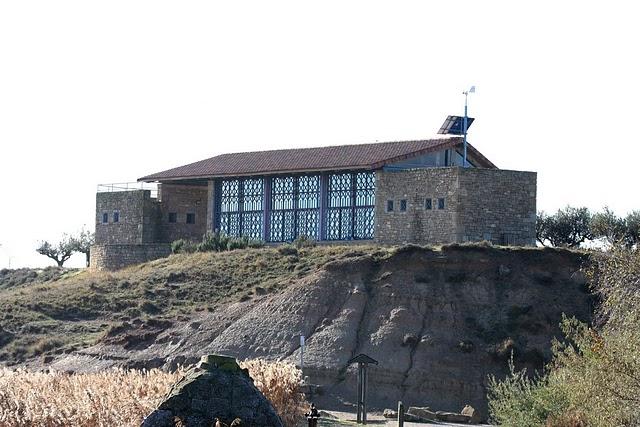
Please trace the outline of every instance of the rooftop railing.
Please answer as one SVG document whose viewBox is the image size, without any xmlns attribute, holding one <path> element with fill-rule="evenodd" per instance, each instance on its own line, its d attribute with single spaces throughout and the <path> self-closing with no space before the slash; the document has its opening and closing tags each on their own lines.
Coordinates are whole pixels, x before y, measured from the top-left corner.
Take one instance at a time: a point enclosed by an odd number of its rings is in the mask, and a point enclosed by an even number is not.
<svg viewBox="0 0 640 427">
<path fill-rule="evenodd" d="M 158 187 L 156 183 L 136 182 L 128 182 L 124 183 L 120 183 L 98 184 L 97 189 L 97 193 L 110 192 L 131 191 L 142 190 L 146 190 L 150 191 L 152 198 L 157 198 L 158 192 Z"/>
</svg>

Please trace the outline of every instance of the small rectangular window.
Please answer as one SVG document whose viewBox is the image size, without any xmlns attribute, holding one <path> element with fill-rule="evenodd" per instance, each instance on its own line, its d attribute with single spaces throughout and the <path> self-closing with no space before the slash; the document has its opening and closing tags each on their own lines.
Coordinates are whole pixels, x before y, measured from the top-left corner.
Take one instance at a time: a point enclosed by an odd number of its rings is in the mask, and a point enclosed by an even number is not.
<svg viewBox="0 0 640 427">
<path fill-rule="evenodd" d="M 170 212 L 168 216 L 168 222 L 171 223 L 176 223 L 177 221 L 177 213 L 174 212 Z"/>
<path fill-rule="evenodd" d="M 195 224 L 195 213 L 187 213 L 186 218 L 186 223 L 189 224 Z"/>
<path fill-rule="evenodd" d="M 102 223 L 108 223 L 108 213 L 104 212 L 102 215 Z"/>
<path fill-rule="evenodd" d="M 441 210 L 445 209 L 445 198 L 439 198 L 438 201 L 438 209 Z"/>
<path fill-rule="evenodd" d="M 113 222 L 115 223 L 119 222 L 119 211 L 114 211 L 113 214 Z"/>
<path fill-rule="evenodd" d="M 425 209 L 427 210 L 431 210 L 432 208 L 432 200 L 431 198 L 427 198 L 426 200 L 425 198 Z"/>
<path fill-rule="evenodd" d="M 407 201 L 405 199 L 401 199 L 403 200 L 400 200 L 400 211 L 404 211 L 403 212 L 407 210 Z"/>
<path fill-rule="evenodd" d="M 392 200 L 387 200 L 387 212 L 392 212 L 394 209 L 394 201 Z"/>
</svg>

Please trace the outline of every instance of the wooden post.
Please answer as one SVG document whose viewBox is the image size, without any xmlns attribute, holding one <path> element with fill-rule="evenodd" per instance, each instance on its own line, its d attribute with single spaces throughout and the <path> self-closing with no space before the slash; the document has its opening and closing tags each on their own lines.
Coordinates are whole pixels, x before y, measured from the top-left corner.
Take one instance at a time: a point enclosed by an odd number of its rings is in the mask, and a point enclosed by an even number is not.
<svg viewBox="0 0 640 427">
<path fill-rule="evenodd" d="M 362 404 L 363 420 L 363 424 L 367 424 L 366 400 L 367 380 L 367 364 L 364 364 L 363 369 L 362 391 Z"/>
<path fill-rule="evenodd" d="M 404 425 L 404 406 L 401 400 L 398 403 L 397 417 L 398 421 L 398 427 L 403 427 Z"/>
<path fill-rule="evenodd" d="M 357 397 L 357 424 L 360 424 L 362 420 L 361 416 L 362 394 L 362 377 L 363 365 L 362 363 L 358 363 L 358 374 Z"/>
</svg>

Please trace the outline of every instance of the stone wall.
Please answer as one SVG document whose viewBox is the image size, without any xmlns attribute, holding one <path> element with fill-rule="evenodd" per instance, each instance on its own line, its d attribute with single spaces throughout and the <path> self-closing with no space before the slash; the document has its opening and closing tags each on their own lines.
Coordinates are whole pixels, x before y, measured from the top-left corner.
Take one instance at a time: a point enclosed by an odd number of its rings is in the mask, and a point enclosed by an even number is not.
<svg viewBox="0 0 640 427">
<path fill-rule="evenodd" d="M 456 241 L 456 220 L 458 205 L 457 168 L 439 168 L 420 169 L 405 171 L 377 171 L 376 176 L 376 219 L 375 238 L 376 242 L 384 244 L 419 243 L 439 243 Z M 438 209 L 438 201 L 441 197 L 445 199 L 444 209 Z M 426 209 L 425 199 L 431 199 L 431 209 Z M 393 201 L 393 211 L 387 211 L 388 201 Z M 406 211 L 401 211 L 402 200 L 406 200 Z"/>
<path fill-rule="evenodd" d="M 110 244 L 106 245 L 98 244 L 91 246 L 90 253 L 90 268 L 100 270 L 117 270 L 131 265 L 138 264 L 152 260 L 169 256 L 171 252 L 170 244 L 166 243 L 149 243 L 145 244 Z"/>
<path fill-rule="evenodd" d="M 407 243 L 430 244 L 486 240 L 499 244 L 535 245 L 536 187 L 536 174 L 531 172 L 452 167 L 396 171 L 378 171 L 376 175 L 376 242 L 384 244 L 396 244 Z M 388 201 L 393 201 L 393 211 L 388 211 Z M 401 210 L 402 200 L 406 201 L 406 210 Z M 431 200 L 431 209 L 428 209 L 427 200 Z M 441 198 L 444 204 L 440 205 Z"/>
<path fill-rule="evenodd" d="M 136 244 L 151 243 L 157 241 L 157 228 L 158 206 L 156 200 L 152 198 L 149 190 L 133 190 L 135 191 L 103 192 L 96 194 L 96 221 L 95 236 L 97 244 Z M 103 223 L 103 214 L 107 215 L 108 221 Z M 119 218 L 116 223 L 115 218 L 117 212 Z"/>
<path fill-rule="evenodd" d="M 207 229 L 208 203 L 208 187 L 199 185 L 180 185 L 163 183 L 159 185 L 160 213 L 158 224 L 158 241 L 163 242 L 170 242 L 180 239 L 187 239 L 195 241 L 200 241 Z M 195 214 L 195 223 L 191 224 L 187 223 L 187 214 Z M 176 214 L 175 222 L 169 222 L 170 214 Z"/>
<path fill-rule="evenodd" d="M 458 221 L 458 241 L 470 241 L 487 240 L 495 244 L 524 245 L 535 245 L 536 197 L 536 173 L 517 171 L 467 168 L 459 170 L 459 177 L 460 199 Z"/>
</svg>

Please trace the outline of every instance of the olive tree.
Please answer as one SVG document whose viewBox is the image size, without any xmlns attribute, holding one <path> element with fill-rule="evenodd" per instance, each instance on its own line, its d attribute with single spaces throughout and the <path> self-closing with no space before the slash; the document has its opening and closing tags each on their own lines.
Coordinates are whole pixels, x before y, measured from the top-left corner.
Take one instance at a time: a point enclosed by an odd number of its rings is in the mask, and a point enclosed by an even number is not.
<svg viewBox="0 0 640 427">
<path fill-rule="evenodd" d="M 554 215 L 548 215 L 543 212 L 539 212 L 537 216 L 536 227 L 536 239 L 543 245 L 561 246 L 574 248 L 592 238 L 590 226 L 591 220 L 591 214 L 586 207 L 576 208 L 568 206 L 565 209 L 559 209 Z"/>
<path fill-rule="evenodd" d="M 38 253 L 47 257 L 55 261 L 59 267 L 62 267 L 65 262 L 71 257 L 76 250 L 76 243 L 74 239 L 68 235 L 64 235 L 62 239 L 57 243 L 53 244 L 48 241 L 42 241 L 36 249 Z"/>
<path fill-rule="evenodd" d="M 74 245 L 74 250 L 81 253 L 85 254 L 86 262 L 86 266 L 89 267 L 90 263 L 90 247 L 94 244 L 95 240 L 94 234 L 83 228 L 77 235 L 72 238 Z"/>
<path fill-rule="evenodd" d="M 56 243 L 52 243 L 48 241 L 42 241 L 36 249 L 37 252 L 54 260 L 60 268 L 75 252 L 77 252 L 85 254 L 86 260 L 86 265 L 88 268 L 90 261 L 90 248 L 94 241 L 94 234 L 83 228 L 77 235 L 69 235 L 65 234 L 60 241 Z"/>
</svg>

